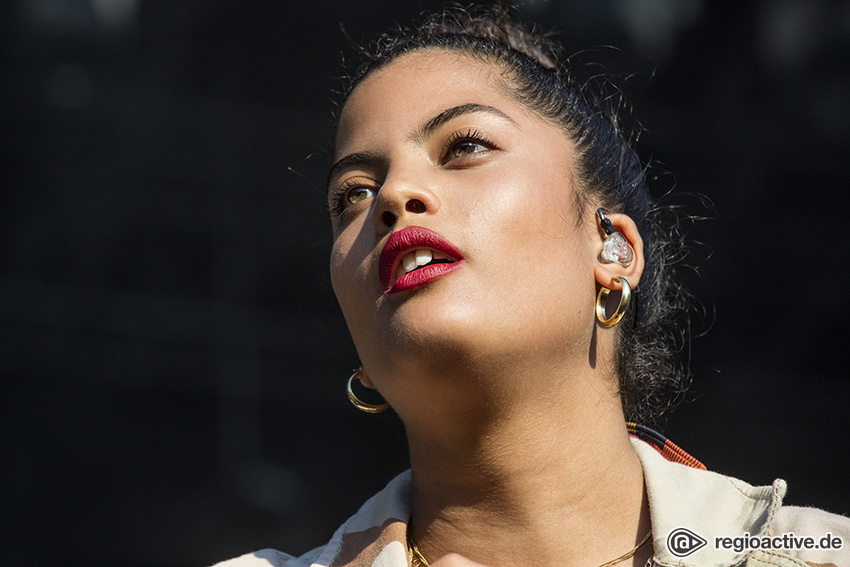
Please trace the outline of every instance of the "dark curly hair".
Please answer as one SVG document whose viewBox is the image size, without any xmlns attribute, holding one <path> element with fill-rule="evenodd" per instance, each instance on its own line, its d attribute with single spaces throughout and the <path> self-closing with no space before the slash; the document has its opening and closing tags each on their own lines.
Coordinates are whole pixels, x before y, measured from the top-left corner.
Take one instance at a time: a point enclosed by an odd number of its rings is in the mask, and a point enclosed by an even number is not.
<svg viewBox="0 0 850 567">
<path fill-rule="evenodd" d="M 576 185 L 578 210 L 583 212 L 592 201 L 613 212 L 624 213 L 633 219 L 644 241 L 645 267 L 638 292 L 633 296 L 629 314 L 619 326 L 616 370 L 626 419 L 658 427 L 686 389 L 687 376 L 679 356 L 684 342 L 689 296 L 674 271 L 674 265 L 685 255 L 678 219 L 670 208 L 657 205 L 650 196 L 645 167 L 630 144 L 634 138 L 621 123 L 621 95 L 608 79 L 593 76 L 581 80 L 571 60 L 563 57 L 562 48 L 546 34 L 524 23 L 506 5 L 453 8 L 428 16 L 419 26 L 399 28 L 382 36 L 369 47 L 358 49 L 361 57 L 343 92 L 340 109 L 356 86 L 373 72 L 406 53 L 426 49 L 452 50 L 500 67 L 512 98 L 564 130 L 577 149 Z"/>
</svg>

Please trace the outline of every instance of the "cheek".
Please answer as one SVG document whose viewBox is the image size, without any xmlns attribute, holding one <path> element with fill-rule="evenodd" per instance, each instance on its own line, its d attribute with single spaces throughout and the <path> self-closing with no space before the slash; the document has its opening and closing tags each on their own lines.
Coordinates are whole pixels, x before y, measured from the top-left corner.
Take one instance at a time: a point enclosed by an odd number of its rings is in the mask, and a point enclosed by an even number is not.
<svg viewBox="0 0 850 567">
<path fill-rule="evenodd" d="M 496 293 L 506 296 L 511 302 L 519 302 L 518 290 L 522 290 L 520 296 L 564 309 L 577 307 L 578 298 L 593 295 L 593 251 L 583 230 L 578 227 L 574 195 L 566 170 L 541 165 L 537 167 L 514 167 L 498 176 L 488 176 L 476 189 L 468 213 L 468 232 L 472 246 L 480 252 L 476 257 L 486 260 L 481 267 L 488 281 L 496 283 Z M 513 303 L 519 309 L 531 307 Z M 568 299 L 569 305 L 560 304 Z"/>
<path fill-rule="evenodd" d="M 355 272 L 354 269 L 353 239 L 349 236 L 350 231 L 343 231 L 336 235 L 330 255 L 330 273 L 332 286 L 339 302 L 342 306 L 350 294 L 350 291 L 353 285 L 352 278 Z"/>
<path fill-rule="evenodd" d="M 552 167 L 541 166 L 541 169 L 513 167 L 483 177 L 477 180 L 472 191 L 468 191 L 469 198 L 466 216 L 472 231 L 477 233 L 487 228 L 489 232 L 502 233 L 514 244 L 519 244 L 518 240 L 548 238 L 556 240 L 570 237 L 577 220 L 571 183 L 566 173 L 557 171 Z"/>
<path fill-rule="evenodd" d="M 330 263 L 330 273 L 332 286 L 338 301 L 344 312 L 352 297 L 353 289 L 357 287 L 353 280 L 356 273 L 351 249 L 338 239 L 332 249 Z"/>
<path fill-rule="evenodd" d="M 344 258 L 338 246 L 339 241 L 335 239 L 330 256 L 330 275 L 332 287 L 338 299 L 341 291 L 342 282 L 340 278 L 340 273 L 342 262 Z"/>
<path fill-rule="evenodd" d="M 366 261 L 371 249 L 364 241 L 360 227 L 352 224 L 337 234 L 330 255 L 330 276 L 333 289 L 344 314 L 348 319 L 349 313 L 353 314 L 359 307 L 358 300 L 371 296 L 374 287 L 379 285 L 379 281 L 371 282 L 369 278 L 369 267 Z"/>
</svg>

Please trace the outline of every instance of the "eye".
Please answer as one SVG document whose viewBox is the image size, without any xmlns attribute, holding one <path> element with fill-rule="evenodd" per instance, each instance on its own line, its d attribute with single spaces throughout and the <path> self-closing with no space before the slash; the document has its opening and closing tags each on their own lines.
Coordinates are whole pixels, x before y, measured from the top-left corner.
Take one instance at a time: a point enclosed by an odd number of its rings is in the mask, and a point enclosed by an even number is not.
<svg viewBox="0 0 850 567">
<path fill-rule="evenodd" d="M 338 186 L 332 187 L 329 191 L 328 199 L 329 209 L 333 217 L 340 217 L 345 213 L 347 209 L 366 199 L 373 197 L 377 194 L 379 188 L 370 186 L 372 182 L 357 178 L 352 178 Z"/>
<path fill-rule="evenodd" d="M 344 198 L 348 206 L 349 205 L 353 205 L 367 198 L 375 196 L 375 192 L 369 188 L 361 186 L 355 186 L 346 192 Z"/>
<path fill-rule="evenodd" d="M 482 144 L 468 140 L 464 140 L 456 143 L 451 149 L 451 153 L 453 157 L 458 158 L 480 151 L 487 150 L 488 148 Z"/>
<path fill-rule="evenodd" d="M 457 132 L 448 139 L 445 145 L 444 162 L 462 158 L 476 154 L 488 151 L 494 148 L 495 144 L 477 130 L 471 129 Z"/>
</svg>

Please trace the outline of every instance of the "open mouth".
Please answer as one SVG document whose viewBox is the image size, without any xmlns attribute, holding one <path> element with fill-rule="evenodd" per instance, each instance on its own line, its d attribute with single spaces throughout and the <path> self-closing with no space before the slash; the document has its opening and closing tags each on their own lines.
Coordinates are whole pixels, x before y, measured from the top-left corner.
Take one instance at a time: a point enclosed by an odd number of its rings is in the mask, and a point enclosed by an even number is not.
<svg viewBox="0 0 850 567">
<path fill-rule="evenodd" d="M 439 264 L 448 264 L 457 262 L 444 253 L 436 250 L 425 248 L 421 248 L 404 254 L 395 270 L 393 283 L 405 275 L 428 266 Z"/>
<path fill-rule="evenodd" d="M 385 244 L 380 256 L 379 265 L 379 278 L 386 293 L 393 293 L 417 287 L 448 274 L 461 266 L 464 258 L 460 251 L 448 240 L 435 231 L 419 226 L 408 226 L 391 234 Z"/>
</svg>

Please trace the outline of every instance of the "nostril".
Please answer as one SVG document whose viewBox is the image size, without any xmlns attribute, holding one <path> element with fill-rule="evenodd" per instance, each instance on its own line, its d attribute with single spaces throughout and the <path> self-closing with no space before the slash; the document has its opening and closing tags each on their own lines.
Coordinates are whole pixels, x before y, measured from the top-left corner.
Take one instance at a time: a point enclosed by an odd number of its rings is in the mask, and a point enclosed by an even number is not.
<svg viewBox="0 0 850 567">
<path fill-rule="evenodd" d="M 392 212 L 388 211 L 384 211 L 382 215 L 382 220 L 387 227 L 392 227 L 396 220 L 396 216 Z"/>
<path fill-rule="evenodd" d="M 420 214 L 426 212 L 426 206 L 421 200 L 417 199 L 410 199 L 406 204 L 406 210 L 413 213 Z"/>
</svg>

